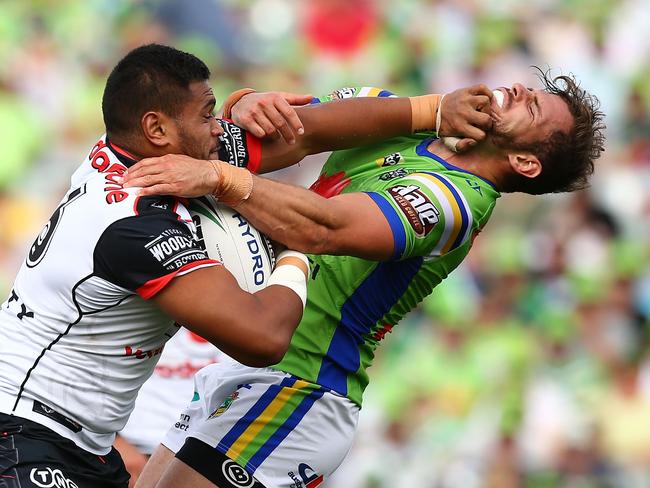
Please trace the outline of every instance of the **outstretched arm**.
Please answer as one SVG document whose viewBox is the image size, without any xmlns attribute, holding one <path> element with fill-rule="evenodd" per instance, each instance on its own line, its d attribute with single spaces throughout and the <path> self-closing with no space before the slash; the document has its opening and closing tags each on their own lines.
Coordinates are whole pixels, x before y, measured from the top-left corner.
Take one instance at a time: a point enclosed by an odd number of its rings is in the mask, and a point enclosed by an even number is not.
<svg viewBox="0 0 650 488">
<path fill-rule="evenodd" d="M 395 246 L 393 233 L 391 226 L 378 205 L 368 193 L 349 193 L 326 198 L 306 189 L 254 176 L 253 188 L 249 198 L 237 205 L 237 211 L 247 218 L 253 226 L 266 235 L 294 249 L 316 254 L 347 255 L 381 261 L 395 257 Z"/>
<path fill-rule="evenodd" d="M 341 100 L 323 104 L 296 108 L 304 124 L 304 136 L 298 138 L 296 144 L 289 144 L 282 138 L 264 140 L 259 171 L 263 173 L 290 166 L 309 154 L 364 145 L 376 141 L 438 126 L 440 135 L 460 135 L 468 137 L 458 143 L 459 152 L 472 145 L 474 140 L 481 140 L 492 123 L 490 115 L 479 110 L 489 111 L 492 94 L 483 84 L 457 90 L 445 96 L 440 105 L 436 105 L 434 96 L 403 98 L 380 98 L 364 97 Z M 143 159 L 127 171 L 123 183 L 127 186 L 143 187 L 140 195 L 170 195 L 186 197 L 195 197 L 213 193 L 217 183 L 215 171 L 211 164 L 182 155 L 167 155 L 160 157 Z M 248 98 L 261 94 L 249 94 L 239 102 L 247 104 L 256 99 Z"/>
<path fill-rule="evenodd" d="M 485 138 L 487 131 L 492 127 L 491 110 L 492 92 L 484 85 L 475 85 L 454 91 L 444 96 L 432 95 L 405 98 L 391 97 L 359 97 L 297 107 L 295 111 L 303 125 L 304 134 L 296 138 L 294 144 L 289 144 L 283 138 L 268 138 L 263 140 L 260 173 L 269 172 L 294 164 L 309 154 L 360 146 L 386 139 L 421 131 L 436 131 L 442 136 L 457 136 L 464 137 L 458 145 L 460 151 Z M 270 104 L 267 98 L 276 98 L 278 94 L 260 94 L 252 93 L 245 96 L 233 106 L 233 120 L 247 130 L 260 128 L 257 122 Z M 286 124 L 290 123 L 279 118 L 277 123 Z"/>
</svg>

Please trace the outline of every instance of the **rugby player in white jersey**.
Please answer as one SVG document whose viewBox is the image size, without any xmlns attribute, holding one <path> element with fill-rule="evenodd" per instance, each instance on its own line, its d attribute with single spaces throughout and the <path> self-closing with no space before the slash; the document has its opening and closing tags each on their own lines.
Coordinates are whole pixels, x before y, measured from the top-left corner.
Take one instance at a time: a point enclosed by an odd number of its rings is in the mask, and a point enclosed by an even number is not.
<svg viewBox="0 0 650 488">
<path fill-rule="evenodd" d="M 298 256 L 279 261 L 275 272 L 283 270 L 285 279 L 254 294 L 241 290 L 233 276 L 198 245 L 188 212 L 181 201 L 171 198 L 139 198 L 134 191 L 124 190 L 115 179 L 140 157 L 171 152 L 213 158 L 219 154 L 218 138 L 224 131 L 212 115 L 215 100 L 207 81 L 209 72 L 204 63 L 192 56 L 164 46 L 145 46 L 130 53 L 119 63 L 108 78 L 102 107 L 107 131 L 72 177 L 71 187 L 32 246 L 0 313 L 0 485 L 4 487 L 39 486 L 94 487 L 127 486 L 128 475 L 118 454 L 111 448 L 116 432 L 124 426 L 141 385 L 151 373 L 166 342 L 182 323 L 243 363 L 267 364 L 281 358 L 294 328 L 302 314 L 307 267 Z"/>
<path fill-rule="evenodd" d="M 285 352 L 304 307 L 307 266 L 299 256 L 277 260 L 274 284 L 252 295 L 239 287 L 233 276 L 199 247 L 184 201 L 170 197 L 138 197 L 137 190 L 122 188 L 119 177 L 139 159 L 174 153 L 201 159 L 219 159 L 254 170 L 272 170 L 275 165 L 298 160 L 308 153 L 347 147 L 410 132 L 413 127 L 412 103 L 407 99 L 357 100 L 305 108 L 300 115 L 306 134 L 293 145 L 278 139 L 262 144 L 227 121 L 218 122 L 213 115 L 215 100 L 207 81 L 210 73 L 204 63 L 193 56 L 165 46 L 151 45 L 135 49 L 119 62 L 108 79 L 102 105 L 107 134 L 98 141 L 72 177 L 71 187 L 30 249 L 6 301 L 0 306 L 0 483 L 7 488 L 26 486 L 127 487 L 128 476 L 118 453 L 111 447 L 116 433 L 126 424 L 140 386 L 150 375 L 165 344 L 182 323 L 242 363 L 256 367 L 276 363 Z M 490 92 L 483 87 L 451 93 L 447 100 L 450 110 L 442 125 L 463 129 L 475 125 L 491 124 L 489 117 L 474 110 L 478 105 L 489 105 Z M 227 192 L 243 199 L 251 190 L 234 180 Z M 435 127 L 435 109 L 428 127 Z"/>
</svg>

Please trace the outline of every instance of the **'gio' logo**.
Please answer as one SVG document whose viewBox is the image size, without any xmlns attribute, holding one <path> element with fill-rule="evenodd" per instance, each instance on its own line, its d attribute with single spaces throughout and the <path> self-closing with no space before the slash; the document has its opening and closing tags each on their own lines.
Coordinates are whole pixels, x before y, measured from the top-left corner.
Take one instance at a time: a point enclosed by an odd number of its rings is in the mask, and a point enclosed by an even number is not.
<svg viewBox="0 0 650 488">
<path fill-rule="evenodd" d="M 30 480 L 37 486 L 41 488 L 78 488 L 78 485 L 64 476 L 60 469 L 53 469 L 46 467 L 41 469 L 37 468 L 33 468 L 30 473 Z"/>
</svg>

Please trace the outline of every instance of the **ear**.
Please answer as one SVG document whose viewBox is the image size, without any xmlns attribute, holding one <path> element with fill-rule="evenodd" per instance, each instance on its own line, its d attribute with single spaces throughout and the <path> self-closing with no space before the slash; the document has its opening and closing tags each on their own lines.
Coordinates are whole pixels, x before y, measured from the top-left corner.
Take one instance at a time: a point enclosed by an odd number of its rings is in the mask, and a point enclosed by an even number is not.
<svg viewBox="0 0 650 488">
<path fill-rule="evenodd" d="M 542 171 L 542 167 L 541 163 L 537 157 L 530 153 L 520 153 L 518 154 L 512 153 L 507 155 L 510 166 L 514 172 L 528 178 L 536 178 Z"/>
<path fill-rule="evenodd" d="M 163 113 L 151 111 L 144 114 L 141 119 L 141 126 L 145 137 L 153 146 L 162 147 L 167 146 L 171 141 L 170 137 L 171 119 Z"/>
</svg>

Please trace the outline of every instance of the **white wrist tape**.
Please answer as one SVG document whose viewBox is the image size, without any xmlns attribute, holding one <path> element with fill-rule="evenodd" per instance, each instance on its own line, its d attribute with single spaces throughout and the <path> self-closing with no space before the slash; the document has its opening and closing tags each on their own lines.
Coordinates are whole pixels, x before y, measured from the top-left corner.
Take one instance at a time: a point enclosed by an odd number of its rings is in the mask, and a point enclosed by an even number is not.
<svg viewBox="0 0 650 488">
<path fill-rule="evenodd" d="M 461 140 L 460 138 L 452 136 L 447 136 L 442 138 L 442 140 L 446 147 L 447 147 L 454 152 L 457 153 L 458 151 L 457 145 Z"/>
<path fill-rule="evenodd" d="M 309 266 L 307 258 L 304 254 L 293 251 L 285 250 L 278 255 L 276 269 L 271 273 L 266 286 L 275 285 L 279 285 L 289 288 L 296 293 L 301 300 L 304 309 L 306 305 L 307 291 L 307 277 L 309 270 Z M 304 271 L 304 270 L 297 266 L 289 263 L 285 264 L 280 262 L 284 257 L 291 257 L 299 259 L 304 262 L 307 268 L 307 276 Z"/>
<path fill-rule="evenodd" d="M 300 259 L 305 265 L 307 269 L 307 273 L 309 273 L 310 264 L 308 259 L 306 255 L 300 252 L 288 249 L 285 249 L 279 253 L 276 259 L 276 263 L 277 263 L 286 257 L 294 257 Z"/>
<path fill-rule="evenodd" d="M 442 103 L 446 94 L 443 94 L 440 99 L 439 102 L 436 114 L 436 124 L 435 129 L 437 137 L 441 137 L 439 131 L 440 133 L 440 128 L 442 120 Z"/>
</svg>

